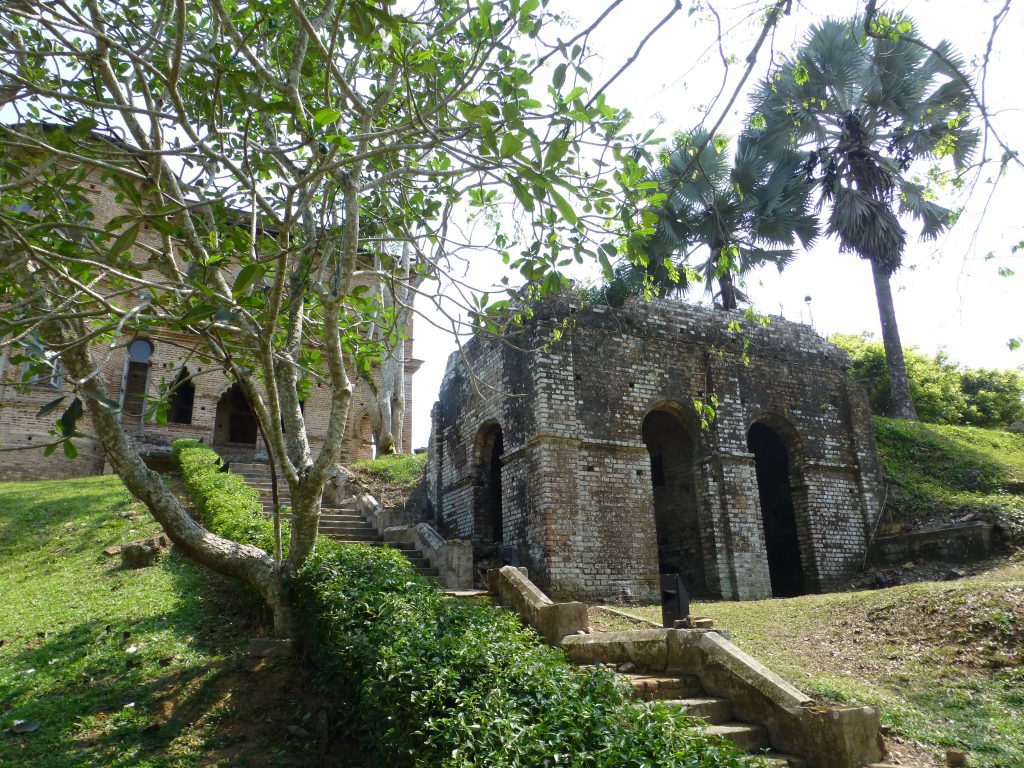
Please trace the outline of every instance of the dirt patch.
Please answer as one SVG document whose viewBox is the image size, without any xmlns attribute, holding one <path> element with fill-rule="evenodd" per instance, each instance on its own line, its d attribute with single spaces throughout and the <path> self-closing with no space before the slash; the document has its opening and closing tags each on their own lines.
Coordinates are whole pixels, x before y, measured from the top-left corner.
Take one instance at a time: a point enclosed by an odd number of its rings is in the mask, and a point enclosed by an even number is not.
<svg viewBox="0 0 1024 768">
<path fill-rule="evenodd" d="M 818 637 L 806 637 L 802 639 L 857 663 L 857 671 L 866 671 L 872 666 L 881 666 L 888 673 L 903 656 L 926 657 L 954 665 L 961 670 L 982 673 L 993 670 L 1024 665 L 1024 586 L 967 590 L 952 585 L 948 588 L 931 591 L 911 601 L 896 598 L 860 611 L 846 611 L 841 618 L 823 624 L 824 632 Z M 890 654 L 866 654 L 858 647 L 863 641 L 892 648 Z"/>
</svg>

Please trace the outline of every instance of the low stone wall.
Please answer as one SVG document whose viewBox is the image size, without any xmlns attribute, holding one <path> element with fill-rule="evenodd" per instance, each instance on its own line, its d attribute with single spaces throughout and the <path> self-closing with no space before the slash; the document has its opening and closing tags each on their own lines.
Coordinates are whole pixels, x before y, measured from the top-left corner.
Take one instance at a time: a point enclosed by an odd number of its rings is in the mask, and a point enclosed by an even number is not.
<svg viewBox="0 0 1024 768">
<path fill-rule="evenodd" d="M 557 645 L 566 637 L 587 631 L 589 624 L 587 606 L 581 602 L 554 603 L 530 581 L 521 569 L 509 566 L 487 571 L 488 590 L 498 602 L 519 614 L 523 622 L 536 629 L 546 643 Z"/>
<path fill-rule="evenodd" d="M 873 549 L 874 560 L 883 563 L 898 563 L 906 560 L 922 558 L 936 559 L 957 563 L 984 558 L 991 554 L 993 524 L 982 521 L 974 521 L 970 523 L 876 538 Z"/>
<path fill-rule="evenodd" d="M 774 748 L 794 753 L 805 759 L 808 768 L 854 768 L 883 758 L 878 708 L 874 707 L 817 707 L 810 698 L 732 644 L 714 630 L 651 629 L 632 632 L 569 636 L 560 644 L 571 660 L 583 664 L 616 664 L 630 662 L 645 672 L 696 675 L 705 691 L 711 695 L 730 699 L 737 719 L 765 726 Z"/>
<path fill-rule="evenodd" d="M 421 521 L 414 529 L 416 546 L 430 562 L 432 566 L 438 568 L 440 581 L 447 589 L 471 589 L 473 585 L 473 558 L 471 541 L 465 540 L 447 540 L 428 524 Z"/>
</svg>

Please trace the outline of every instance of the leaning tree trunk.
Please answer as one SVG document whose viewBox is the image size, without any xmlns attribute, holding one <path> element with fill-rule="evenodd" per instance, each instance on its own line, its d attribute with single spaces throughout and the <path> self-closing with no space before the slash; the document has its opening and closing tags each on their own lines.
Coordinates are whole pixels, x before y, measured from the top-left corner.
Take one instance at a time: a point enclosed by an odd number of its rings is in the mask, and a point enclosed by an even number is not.
<svg viewBox="0 0 1024 768">
<path fill-rule="evenodd" d="M 216 572 L 237 578 L 254 588 L 266 602 L 273 616 L 275 635 L 288 638 L 293 632 L 293 618 L 283 583 L 280 563 L 257 547 L 223 538 L 207 530 L 191 518 L 157 473 L 147 467 L 138 453 L 130 444 L 122 426 L 113 411 L 101 404 L 107 399 L 105 389 L 96 374 L 92 359 L 82 346 L 74 346 L 62 353 L 62 361 L 70 374 L 80 381 L 79 391 L 86 396 L 86 408 L 96 436 L 103 447 L 106 459 L 130 492 L 145 505 L 178 549 L 192 559 Z"/>
<path fill-rule="evenodd" d="M 892 405 L 892 415 L 897 418 L 912 420 L 916 420 L 917 416 L 911 395 L 909 381 L 896 319 L 890 283 L 891 273 L 871 260 L 876 297 L 881 325 L 884 348 L 888 372 Z"/>
</svg>

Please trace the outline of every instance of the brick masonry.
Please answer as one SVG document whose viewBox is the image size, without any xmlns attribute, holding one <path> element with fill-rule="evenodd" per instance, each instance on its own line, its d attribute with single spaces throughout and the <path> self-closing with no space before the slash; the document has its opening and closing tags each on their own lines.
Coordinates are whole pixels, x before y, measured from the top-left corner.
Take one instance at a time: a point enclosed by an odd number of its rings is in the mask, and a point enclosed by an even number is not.
<svg viewBox="0 0 1024 768">
<path fill-rule="evenodd" d="M 796 591 L 825 591 L 859 571 L 869 533 L 880 508 L 880 472 L 866 397 L 846 376 L 846 355 L 805 326 L 774 318 L 767 328 L 744 321 L 741 313 L 717 311 L 671 302 L 631 303 L 620 309 L 578 306 L 565 298 L 542 302 L 520 331 L 503 339 L 478 334 L 449 361 L 434 414 L 427 477 L 433 513 L 448 535 L 473 539 L 478 552 L 512 549 L 536 581 L 556 599 L 658 598 L 660 572 L 679 572 L 692 593 L 732 599 L 753 599 L 781 594 L 787 571 L 796 573 Z M 499 478 L 501 536 L 485 524 L 496 493 L 489 450 L 498 429 L 502 435 Z M 714 394 L 719 401 L 712 425 L 702 429 L 692 401 Z M 748 439 L 755 424 L 782 448 L 766 459 Z M 734 320 L 741 322 L 741 334 L 729 329 Z M 759 486 L 758 466 L 766 476 Z"/>
<path fill-rule="evenodd" d="M 136 394 L 135 412 L 152 412 L 153 400 L 159 396 L 161 383 L 172 384 L 186 367 L 195 391 L 191 413 L 179 423 L 159 424 L 150 419 L 131 418 L 127 406 L 121 420 L 143 456 L 168 457 L 172 440 L 184 437 L 201 439 L 229 458 L 265 460 L 267 454 L 261 442 L 231 442 L 228 427 L 231 382 L 218 367 L 200 361 L 194 339 L 186 335 L 159 331 L 128 338 L 109 352 L 98 347 L 94 357 L 101 366 L 103 380 L 109 397 L 123 403 L 132 403 L 131 393 Z M 103 452 L 97 442 L 90 439 L 75 440 L 79 456 L 69 462 L 58 452 L 44 459 L 42 450 L 34 447 L 52 441 L 51 429 L 61 410 L 41 418 L 36 415 L 42 406 L 63 394 L 70 395 L 73 389 L 65 382 L 56 380 L 22 386 L 24 367 L 12 364 L 7 350 L 0 357 L 0 449 L 0 481 L 45 479 L 98 474 L 105 470 Z M 341 460 L 345 463 L 374 457 L 365 388 L 356 385 L 351 401 Z M 304 402 L 303 413 L 313 455 L 323 443 L 330 407 L 330 391 L 325 385 L 316 384 Z M 405 417 L 402 429 L 402 444 L 406 451 L 411 449 L 412 377 L 421 362 L 413 358 L 412 326 L 405 341 Z M 100 225 L 125 211 L 108 186 L 99 181 L 86 183 L 94 198 L 92 208 L 95 222 Z M 127 346 L 136 338 L 145 338 L 152 346 L 152 355 L 130 385 Z M 158 234 L 147 224 L 140 231 L 139 239 L 158 249 L 162 245 Z M 160 280 L 158 272 L 148 272 L 149 279 Z"/>
</svg>

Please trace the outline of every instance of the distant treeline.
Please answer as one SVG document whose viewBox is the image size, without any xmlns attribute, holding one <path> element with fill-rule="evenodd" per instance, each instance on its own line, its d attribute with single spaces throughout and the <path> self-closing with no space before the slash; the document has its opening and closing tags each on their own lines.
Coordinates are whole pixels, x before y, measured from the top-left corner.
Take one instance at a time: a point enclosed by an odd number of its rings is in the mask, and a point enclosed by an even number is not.
<svg viewBox="0 0 1024 768">
<path fill-rule="evenodd" d="M 933 356 L 926 355 L 911 347 L 904 350 L 913 400 L 920 420 L 931 423 L 991 427 L 1005 427 L 1016 421 L 1024 420 L 1024 376 L 1017 370 L 972 369 L 955 364 L 941 351 Z M 888 374 L 882 342 L 867 335 L 834 334 L 829 340 L 846 351 L 850 355 L 852 376 L 867 388 L 873 413 L 882 416 L 891 415 Z"/>
</svg>

